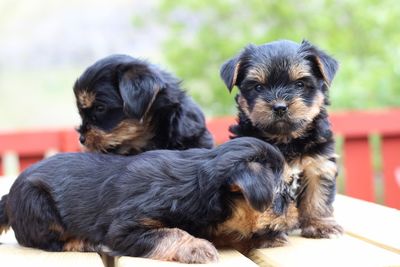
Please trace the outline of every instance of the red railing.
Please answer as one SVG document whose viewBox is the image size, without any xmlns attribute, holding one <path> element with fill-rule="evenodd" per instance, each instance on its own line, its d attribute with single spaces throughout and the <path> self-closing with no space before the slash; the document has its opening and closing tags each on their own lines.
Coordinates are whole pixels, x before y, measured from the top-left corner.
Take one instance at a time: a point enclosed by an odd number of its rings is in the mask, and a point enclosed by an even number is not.
<svg viewBox="0 0 400 267">
<path fill-rule="evenodd" d="M 359 111 L 335 113 L 330 116 L 334 132 L 343 137 L 343 158 L 345 182 L 345 194 L 369 201 L 375 201 L 374 176 L 371 147 L 369 140 L 370 134 L 378 134 L 381 139 L 381 149 L 383 176 L 384 204 L 400 209 L 400 109 L 379 111 Z M 13 132 L 0 134 L 0 156 L 10 151 L 18 155 L 21 170 L 33 163 L 43 158 L 47 151 L 52 150 L 60 152 L 79 151 L 78 137 L 75 130 L 51 130 L 35 131 Z M 229 139 L 228 127 L 236 120 L 232 117 L 212 118 L 206 123 L 213 134 L 217 143 L 222 143 Z M 0 176 L 3 171 L 0 163 Z"/>
</svg>

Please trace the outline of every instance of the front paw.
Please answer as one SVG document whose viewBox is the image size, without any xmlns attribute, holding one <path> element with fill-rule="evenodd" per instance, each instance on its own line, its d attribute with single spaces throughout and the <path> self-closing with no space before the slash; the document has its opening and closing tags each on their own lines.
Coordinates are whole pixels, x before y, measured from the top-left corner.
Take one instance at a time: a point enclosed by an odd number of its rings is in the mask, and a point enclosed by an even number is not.
<svg viewBox="0 0 400 267">
<path fill-rule="evenodd" d="M 332 219 L 315 219 L 305 224 L 301 225 L 301 234 L 303 237 L 310 238 L 332 238 L 333 236 L 337 236 L 343 234 L 343 228 Z"/>
<path fill-rule="evenodd" d="M 214 263 L 218 261 L 218 252 L 212 243 L 206 240 L 198 238 L 194 238 L 194 239 L 187 243 L 182 245 L 177 251 L 174 260 L 183 263 L 197 263 L 201 264 L 208 263 Z"/>
</svg>

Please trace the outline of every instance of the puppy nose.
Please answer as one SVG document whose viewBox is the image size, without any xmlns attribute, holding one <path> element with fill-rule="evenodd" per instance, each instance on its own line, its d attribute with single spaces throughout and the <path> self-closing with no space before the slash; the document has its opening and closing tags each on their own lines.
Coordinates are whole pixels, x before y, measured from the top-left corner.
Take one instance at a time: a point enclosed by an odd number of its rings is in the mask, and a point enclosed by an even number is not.
<svg viewBox="0 0 400 267">
<path fill-rule="evenodd" d="M 86 140 L 85 136 L 81 135 L 80 134 L 79 140 L 81 144 L 84 144 Z"/>
<path fill-rule="evenodd" d="M 279 103 L 274 104 L 273 109 L 274 112 L 280 115 L 281 115 L 285 114 L 288 109 L 287 105 L 283 103 L 279 102 Z"/>
</svg>

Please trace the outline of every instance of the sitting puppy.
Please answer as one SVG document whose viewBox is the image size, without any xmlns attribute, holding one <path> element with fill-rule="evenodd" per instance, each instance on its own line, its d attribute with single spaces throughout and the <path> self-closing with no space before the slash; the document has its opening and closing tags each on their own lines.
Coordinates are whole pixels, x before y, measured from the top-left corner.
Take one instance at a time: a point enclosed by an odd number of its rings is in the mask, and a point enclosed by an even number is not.
<svg viewBox="0 0 400 267">
<path fill-rule="evenodd" d="M 155 149 L 168 149 L 211 148 L 213 144 L 212 136 L 205 127 L 204 115 L 200 109 L 180 88 L 179 81 L 170 74 L 149 63 L 124 55 L 113 55 L 100 60 L 91 66 L 79 77 L 74 86 L 74 92 L 82 123 L 78 130 L 80 134 L 80 141 L 87 151 L 122 154 L 135 154 L 143 151 Z"/>
<path fill-rule="evenodd" d="M 252 136 L 275 145 L 281 150 L 289 166 L 299 168 L 302 172 L 302 192 L 298 200 L 300 223 L 303 236 L 314 238 L 326 238 L 332 235 L 342 233 L 342 228 L 334 221 L 332 204 L 335 196 L 335 186 L 337 173 L 336 156 L 334 150 L 334 142 L 326 108 L 329 103 L 328 98 L 328 89 L 338 68 L 338 63 L 331 57 L 305 40 L 300 44 L 284 40 L 273 42 L 258 46 L 250 45 L 243 50 L 240 54 L 224 63 L 221 69 L 221 76 L 230 92 L 236 84 L 240 91 L 236 98 L 239 112 L 237 125 L 229 127 L 233 137 Z"/>
<path fill-rule="evenodd" d="M 7 195 L 3 196 L 0 202 L 0 233 L 11 226 L 20 245 L 52 251 L 96 251 L 103 250 L 113 255 L 143 256 L 153 259 L 191 263 L 215 262 L 218 257 L 217 249 L 207 240 L 225 239 L 224 245 L 237 242 L 238 237 L 245 241 L 268 236 L 272 238 L 280 231 L 292 227 L 297 221 L 294 205 L 290 203 L 291 191 L 281 178 L 284 162 L 282 155 L 276 148 L 260 140 L 245 137 L 232 140 L 214 149 L 164 150 L 149 151 L 133 156 L 110 155 L 98 153 L 69 153 L 56 155 L 31 166 L 18 177 Z"/>
</svg>

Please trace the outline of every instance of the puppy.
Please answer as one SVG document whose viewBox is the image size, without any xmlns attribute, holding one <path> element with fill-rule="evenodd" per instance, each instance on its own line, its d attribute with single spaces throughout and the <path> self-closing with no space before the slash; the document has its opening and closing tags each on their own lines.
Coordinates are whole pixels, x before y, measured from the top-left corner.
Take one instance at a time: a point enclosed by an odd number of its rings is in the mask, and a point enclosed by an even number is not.
<svg viewBox="0 0 400 267">
<path fill-rule="evenodd" d="M 80 134 L 80 141 L 87 151 L 93 151 L 128 155 L 154 149 L 168 149 L 211 148 L 213 144 L 212 136 L 206 128 L 204 116 L 199 107 L 180 88 L 180 82 L 170 74 L 149 63 L 124 55 L 113 55 L 98 61 L 86 69 L 76 82 L 73 88 L 77 105 L 82 122 L 78 130 Z"/>
<path fill-rule="evenodd" d="M 223 245 L 236 244 L 239 239 L 254 245 L 260 240 L 273 239 L 297 222 L 295 205 L 290 201 L 291 191 L 281 178 L 284 162 L 282 155 L 276 148 L 258 139 L 245 137 L 232 140 L 214 149 L 164 150 L 149 151 L 133 156 L 124 156 L 95 153 L 69 153 L 56 155 L 31 166 L 18 177 L 7 195 L 3 196 L 0 202 L 0 233 L 11 226 L 20 245 L 51 251 L 106 251 L 113 255 L 141 256 L 153 259 L 189 263 L 217 262 L 218 254 L 215 248 L 208 240 L 224 240 Z"/>
<path fill-rule="evenodd" d="M 237 124 L 230 127 L 233 138 L 243 136 L 253 136 L 277 146 L 284 155 L 287 162 L 291 167 L 299 168 L 302 172 L 302 192 L 298 199 L 300 222 L 303 236 L 314 238 L 326 238 L 333 235 L 342 233 L 342 228 L 334 221 L 332 204 L 335 196 L 335 186 L 337 174 L 336 156 L 334 150 L 334 141 L 326 108 L 329 103 L 328 98 L 328 91 L 338 67 L 336 60 L 307 41 L 298 44 L 291 41 L 284 40 L 273 42 L 258 46 L 252 45 L 247 46 L 240 54 L 223 64 L 220 74 L 230 92 L 235 85 L 239 88 L 239 93 L 236 97 L 239 112 Z"/>
</svg>

